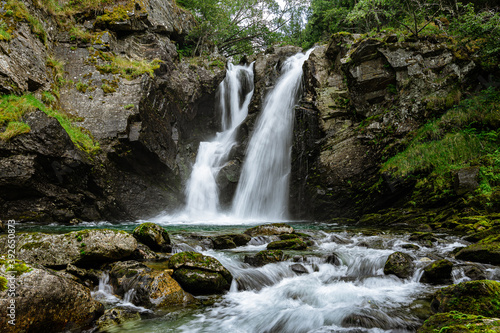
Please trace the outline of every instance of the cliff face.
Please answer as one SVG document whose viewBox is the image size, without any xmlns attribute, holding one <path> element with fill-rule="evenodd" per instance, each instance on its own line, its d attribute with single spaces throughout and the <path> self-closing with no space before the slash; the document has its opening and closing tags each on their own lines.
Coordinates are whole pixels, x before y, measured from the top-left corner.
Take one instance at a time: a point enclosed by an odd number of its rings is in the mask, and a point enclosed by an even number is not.
<svg viewBox="0 0 500 333">
<path fill-rule="evenodd" d="M 70 222 L 74 218 L 86 220 L 129 219 L 151 216 L 164 209 L 174 209 L 182 204 L 184 182 L 188 175 L 199 141 L 212 135 L 219 126 L 215 108 L 215 89 L 224 76 L 225 60 L 220 58 L 180 60 L 176 47 L 194 25 L 194 18 L 170 1 L 117 2 L 94 11 L 77 8 L 70 30 L 63 16 L 37 3 L 11 1 L 4 4 L 2 18 L 8 25 L 9 39 L 0 40 L 0 92 L 35 97 L 44 102 L 44 111 L 27 112 L 19 119 L 31 127 L 31 131 L 0 142 L 0 216 L 17 220 Z M 48 117 L 45 113 L 67 119 L 75 131 L 90 138 L 90 147 L 84 147 L 53 118 Z M 26 10 L 19 15 L 20 6 Z"/>
</svg>

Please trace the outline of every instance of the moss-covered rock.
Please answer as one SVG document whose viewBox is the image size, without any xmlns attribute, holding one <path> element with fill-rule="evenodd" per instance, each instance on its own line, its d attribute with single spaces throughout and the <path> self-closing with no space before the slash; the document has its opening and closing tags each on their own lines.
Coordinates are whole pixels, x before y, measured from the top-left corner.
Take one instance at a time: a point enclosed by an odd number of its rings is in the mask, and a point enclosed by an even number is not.
<svg viewBox="0 0 500 333">
<path fill-rule="evenodd" d="M 424 268 L 424 272 L 420 281 L 425 283 L 436 284 L 443 284 L 450 283 L 452 278 L 451 274 L 453 266 L 453 263 L 446 259 L 442 259 L 444 260 L 439 260 L 432 263 Z"/>
<path fill-rule="evenodd" d="M 286 260 L 288 256 L 284 254 L 282 250 L 266 250 L 258 252 L 256 255 L 248 255 L 244 257 L 244 262 L 249 264 L 253 266 L 263 266 L 270 263 L 274 263 Z"/>
<path fill-rule="evenodd" d="M 194 252 L 181 252 L 171 257 L 168 263 L 168 267 L 174 270 L 173 276 L 180 284 L 184 289 L 196 295 L 204 295 L 220 293 L 229 290 L 232 279 L 232 275 L 217 259 Z"/>
<path fill-rule="evenodd" d="M 487 280 L 474 281 L 464 282 L 440 289 L 434 294 L 431 306 L 433 312 L 437 313 L 444 312 L 457 311 L 468 314 L 480 315 L 488 317 L 500 317 L 500 283 L 495 281 Z"/>
<path fill-rule="evenodd" d="M 496 265 L 500 265 L 500 237 L 498 234 L 496 235 L 489 236 L 479 241 L 478 243 L 470 245 L 465 248 L 461 250 L 456 254 L 456 258 L 458 259 L 477 262 Z"/>
<path fill-rule="evenodd" d="M 48 327 L 52 332 L 59 332 L 86 328 L 105 311 L 102 304 L 92 299 L 89 289 L 74 281 L 63 277 L 49 270 L 32 266 L 23 262 L 18 261 L 15 282 L 15 296 L 16 326 L 8 325 L 6 320 L 11 320 L 5 314 L 0 317 L 0 326 L 3 332 L 47 332 Z M 0 290 L 0 308 L 6 309 L 11 299 L 8 294 L 9 289 Z M 4 278 L 11 277 L 10 268 L 5 262 L 0 265 L 0 275 Z"/>
<path fill-rule="evenodd" d="M 134 261 L 125 261 L 114 263 L 110 272 L 111 282 L 114 288 L 114 292 L 122 296 L 128 291 L 134 289 L 134 293 L 131 300 L 134 304 L 151 308 L 158 308 L 185 304 L 194 302 L 194 298 L 182 289 L 178 282 L 171 277 L 172 270 L 155 270 L 141 263 Z"/>
<path fill-rule="evenodd" d="M 405 253 L 401 252 L 395 252 L 389 256 L 384 266 L 384 274 L 388 275 L 391 274 L 395 275 L 400 278 L 406 279 L 413 275 L 415 268 L 415 266 L 413 262 L 413 258 L 409 255 Z"/>
<path fill-rule="evenodd" d="M 422 327 L 418 329 L 417 333 L 434 333 L 438 332 L 445 333 L 457 333 L 480 332 L 489 333 L 500 332 L 500 320 L 496 318 L 488 318 L 481 316 L 466 314 L 455 311 L 451 311 L 451 312 L 435 314 L 425 321 Z"/>
<path fill-rule="evenodd" d="M 229 235 L 226 235 L 222 236 L 213 237 L 212 241 L 214 248 L 215 249 L 229 249 L 236 248 L 237 246 L 233 240 Z"/>
<path fill-rule="evenodd" d="M 69 264 L 84 265 L 93 265 L 122 259 L 127 257 L 132 254 L 137 247 L 137 242 L 133 236 L 123 231 L 102 229 L 100 230 L 83 230 L 59 235 L 55 234 L 33 233 L 29 233 L 19 234 L 16 245 L 16 253 L 18 258 L 30 263 L 36 263 L 47 267 L 62 268 Z M 0 252 L 7 253 L 6 248 L 7 236 L 0 238 Z"/>
<path fill-rule="evenodd" d="M 280 249 L 297 250 L 303 250 L 307 248 L 307 244 L 299 238 L 291 238 L 293 239 L 289 239 L 277 241 L 272 242 L 267 245 L 267 249 L 270 250 Z"/>
<path fill-rule="evenodd" d="M 100 331 L 105 331 L 114 327 L 119 326 L 127 322 L 136 321 L 141 320 L 141 317 L 139 313 L 129 308 L 113 308 L 105 311 L 103 315 L 97 320 L 96 324 Z"/>
<path fill-rule="evenodd" d="M 244 233 L 253 237 L 258 236 L 266 236 L 273 235 L 290 234 L 294 232 L 294 228 L 287 224 L 283 223 L 273 223 L 271 224 L 262 225 L 247 229 Z"/>
<path fill-rule="evenodd" d="M 132 234 L 138 241 L 144 244 L 150 248 L 154 251 L 163 252 L 171 252 L 171 243 L 170 238 L 166 230 L 160 226 L 150 222 L 146 222 L 148 223 L 143 223 L 135 228 Z"/>
</svg>

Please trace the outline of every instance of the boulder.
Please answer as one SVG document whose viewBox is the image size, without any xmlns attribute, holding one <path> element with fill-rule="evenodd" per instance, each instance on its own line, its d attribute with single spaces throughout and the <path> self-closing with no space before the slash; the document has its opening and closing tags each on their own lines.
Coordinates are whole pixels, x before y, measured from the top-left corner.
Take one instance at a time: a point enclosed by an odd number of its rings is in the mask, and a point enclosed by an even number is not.
<svg viewBox="0 0 500 333">
<path fill-rule="evenodd" d="M 475 244 L 470 245 L 462 249 L 456 254 L 455 258 L 462 260 L 478 262 L 487 264 L 500 265 L 500 236 L 494 235 L 495 236 L 490 236 L 482 240 Z"/>
<path fill-rule="evenodd" d="M 433 295 L 433 299 L 431 303 L 431 308 L 434 313 L 457 311 L 468 314 L 479 315 L 490 317 L 500 317 L 500 282 L 488 280 L 473 281 L 465 282 L 443 288 L 439 290 Z"/>
<path fill-rule="evenodd" d="M 429 265 L 424 268 L 424 271 L 420 282 L 434 284 L 443 284 L 450 283 L 452 280 L 451 271 L 452 273 L 453 263 L 446 259 L 436 261 Z"/>
<path fill-rule="evenodd" d="M 486 280 L 486 275 L 484 269 L 479 267 L 475 265 L 469 265 L 464 268 L 464 275 L 471 279 L 472 280 Z"/>
<path fill-rule="evenodd" d="M 455 333 L 480 332 L 488 332 L 492 333 L 496 332 L 500 332 L 500 319 L 496 318 L 486 318 L 481 316 L 466 314 L 455 311 L 449 311 L 451 312 L 435 314 L 424 322 L 423 326 L 418 329 L 417 333 L 453 332 Z"/>
<path fill-rule="evenodd" d="M 229 234 L 231 235 L 226 235 L 216 236 L 211 238 L 213 243 L 214 249 L 228 249 L 235 248 L 238 246 L 243 246 L 247 244 L 251 239 L 250 235 L 244 234 Z"/>
<path fill-rule="evenodd" d="M 307 244 L 299 238 L 291 238 L 293 239 L 289 239 L 277 241 L 272 242 L 267 245 L 267 249 L 270 250 L 282 249 L 293 250 L 303 250 L 307 248 Z"/>
<path fill-rule="evenodd" d="M 129 308 L 121 307 L 118 307 L 106 310 L 102 316 L 97 320 L 96 324 L 100 332 L 101 331 L 106 331 L 110 329 L 114 328 L 123 324 L 126 322 L 135 321 L 141 320 L 141 317 L 139 313 Z"/>
<path fill-rule="evenodd" d="M 270 263 L 274 263 L 287 260 L 288 256 L 284 254 L 282 250 L 265 250 L 259 252 L 255 255 L 246 255 L 244 258 L 244 262 L 253 266 L 263 266 Z"/>
<path fill-rule="evenodd" d="M 132 254 L 137 247 L 137 242 L 133 236 L 123 231 L 102 229 L 98 230 L 83 230 L 60 235 L 39 233 L 40 232 L 19 234 L 16 245 L 16 253 L 18 258 L 30 263 L 34 263 L 48 267 L 55 268 L 62 268 L 69 264 L 82 265 L 92 265 L 119 260 L 127 257 Z M 7 237 L 5 236 L 0 239 L 0 249 L 6 249 L 7 241 Z"/>
<path fill-rule="evenodd" d="M 278 235 L 285 234 L 290 234 L 294 232 L 294 229 L 290 226 L 284 223 L 274 223 L 270 224 L 262 225 L 247 229 L 244 233 L 251 236 L 251 237 L 260 236 Z"/>
<path fill-rule="evenodd" d="M 388 275 L 391 274 L 396 275 L 397 277 L 405 279 L 410 277 L 414 274 L 415 266 L 413 262 L 413 258 L 409 255 L 405 253 L 401 252 L 395 252 L 389 256 L 384 266 L 384 274 Z"/>
<path fill-rule="evenodd" d="M 141 263 L 134 261 L 118 262 L 113 264 L 110 273 L 111 282 L 117 294 L 123 296 L 132 289 L 133 291 L 130 301 L 134 304 L 150 308 L 158 308 L 176 305 L 180 305 L 194 302 L 194 298 L 183 290 L 177 281 L 173 279 L 171 270 L 154 270 Z"/>
<path fill-rule="evenodd" d="M 474 166 L 472 167 L 462 168 L 455 173 L 454 180 L 454 190 L 457 195 L 463 195 L 467 193 L 473 193 L 479 186 L 478 178 L 479 174 L 479 167 Z"/>
<path fill-rule="evenodd" d="M 301 274 L 305 274 L 309 273 L 307 269 L 301 264 L 294 264 L 290 266 L 291 270 L 300 275 Z"/>
<path fill-rule="evenodd" d="M 2 332 L 47 332 L 48 327 L 53 332 L 58 332 L 88 328 L 93 321 L 104 313 L 104 305 L 92 299 L 90 289 L 70 279 L 65 278 L 47 269 L 34 267 L 22 261 L 17 260 L 13 267 L 8 268 L 6 260 L 0 260 L 0 277 L 5 278 L 15 275 L 15 286 L 16 298 L 8 296 L 9 289 L 0 288 L 0 307 L 6 310 L 11 300 L 15 300 L 16 325 L 12 326 L 7 323 L 9 319 L 5 314 L 0 317 L 0 326 L 3 327 Z"/>
<path fill-rule="evenodd" d="M 173 276 L 185 290 L 195 295 L 204 295 L 220 293 L 229 290 L 233 278 L 231 274 L 217 259 L 194 252 L 181 252 L 171 257 L 168 263 L 168 267 L 174 270 Z"/>
<path fill-rule="evenodd" d="M 164 252 L 171 252 L 171 242 L 168 234 L 166 230 L 160 226 L 150 222 L 146 222 L 148 223 L 143 223 L 135 228 L 132 234 L 138 241 L 147 246 L 153 251 Z"/>
</svg>

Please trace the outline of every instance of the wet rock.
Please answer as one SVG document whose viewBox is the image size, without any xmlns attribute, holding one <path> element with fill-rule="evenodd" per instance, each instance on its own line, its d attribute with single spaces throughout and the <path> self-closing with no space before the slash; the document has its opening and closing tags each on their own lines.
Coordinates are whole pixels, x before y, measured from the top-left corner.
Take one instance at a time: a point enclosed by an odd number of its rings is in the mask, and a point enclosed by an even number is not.
<svg viewBox="0 0 500 333">
<path fill-rule="evenodd" d="M 243 246 L 249 243 L 252 237 L 246 234 L 231 234 L 227 235 L 216 236 L 211 238 L 212 240 L 214 249 L 228 249 L 235 248 L 238 246 Z"/>
<path fill-rule="evenodd" d="M 481 316 L 466 314 L 456 311 L 450 311 L 450 312 L 435 314 L 425 321 L 422 327 L 418 329 L 417 333 L 451 332 L 500 332 L 500 319 L 496 318 L 486 318 Z"/>
<path fill-rule="evenodd" d="M 141 243 L 138 243 L 138 245 L 135 251 L 130 255 L 129 259 L 133 260 L 144 261 L 152 261 L 160 259 L 160 255 L 151 250 L 149 247 Z"/>
<path fill-rule="evenodd" d="M 31 233 L 19 234 L 16 246 L 17 257 L 30 263 L 34 263 L 48 267 L 65 267 L 69 264 L 80 265 L 96 265 L 101 263 L 119 260 L 127 257 L 132 254 L 137 247 L 137 242 L 133 236 L 123 231 L 102 229 L 100 230 L 85 230 L 58 235 L 57 234 Z M 0 239 L 0 249 L 6 249 L 7 236 Z"/>
<path fill-rule="evenodd" d="M 270 250 L 282 249 L 293 250 L 303 250 L 307 248 L 307 244 L 305 242 L 298 238 L 292 238 L 294 239 L 289 239 L 285 240 L 277 241 L 272 242 L 267 245 L 267 249 Z"/>
<path fill-rule="evenodd" d="M 334 242 L 337 244 L 346 245 L 344 244 L 349 244 L 353 243 L 353 241 L 348 239 L 346 239 L 340 236 L 336 235 L 330 235 L 329 240 L 329 241 Z"/>
<path fill-rule="evenodd" d="M 114 263 L 110 272 L 111 282 L 117 294 L 122 296 L 134 289 L 130 296 L 132 303 L 149 308 L 158 308 L 185 304 L 194 302 L 194 298 L 182 289 L 178 282 L 171 277 L 172 271 L 166 270 L 154 270 L 141 263 L 134 261 L 127 261 Z"/>
<path fill-rule="evenodd" d="M 479 186 L 478 178 L 479 174 L 479 167 L 471 167 L 463 168 L 457 171 L 455 175 L 454 184 L 454 190 L 457 195 L 463 195 L 467 193 L 471 193 L 475 191 Z"/>
<path fill-rule="evenodd" d="M 88 328 L 93 321 L 103 314 L 104 306 L 91 298 L 90 289 L 70 279 L 64 278 L 48 270 L 28 265 L 21 261 L 17 261 L 14 265 L 16 298 L 15 296 L 16 326 L 8 325 L 6 320 L 10 320 L 5 314 L 0 318 L 0 322 L 3 332 L 46 332 L 48 328 L 55 332 Z M 7 296 L 8 290 L 1 289 L 0 294 L 0 305 L 1 309 L 7 309 L 11 298 Z M 6 273 L 6 260 L 0 260 L 0 275 L 4 278 L 11 276 L 12 272 Z"/>
<path fill-rule="evenodd" d="M 306 274 L 310 273 L 308 271 L 303 265 L 299 264 L 294 264 L 290 266 L 291 270 L 300 275 L 301 274 Z"/>
<path fill-rule="evenodd" d="M 171 252 L 171 243 L 170 238 L 166 230 L 160 226 L 156 224 L 148 222 L 147 223 L 143 223 L 135 228 L 132 234 L 138 241 L 144 244 L 154 251 L 163 252 Z"/>
<path fill-rule="evenodd" d="M 287 260 L 289 258 L 280 250 L 266 250 L 258 252 L 256 255 L 245 255 L 244 262 L 253 266 L 263 266 L 270 263 L 274 263 Z"/>
<path fill-rule="evenodd" d="M 404 249 L 406 249 L 417 250 L 421 248 L 417 245 L 413 244 L 403 244 L 400 246 Z"/>
<path fill-rule="evenodd" d="M 278 235 L 285 234 L 291 234 L 295 231 L 292 227 L 284 223 L 271 223 L 273 224 L 268 224 L 254 227 L 247 230 L 244 233 L 251 236 L 251 237 L 262 236 Z"/>
<path fill-rule="evenodd" d="M 105 331 L 114 328 L 123 324 L 127 322 L 141 320 L 141 317 L 139 313 L 129 308 L 119 307 L 106 310 L 102 316 L 97 320 L 96 325 L 100 331 Z"/>
<path fill-rule="evenodd" d="M 389 316 L 380 311 L 365 310 L 361 310 L 360 313 L 353 313 L 348 315 L 342 319 L 342 327 L 355 327 L 372 328 L 391 329 L 391 321 Z"/>
<path fill-rule="evenodd" d="M 480 315 L 488 317 L 500 317 L 500 309 L 498 300 L 500 299 L 500 282 L 487 280 L 474 281 L 464 282 L 440 289 L 434 294 L 431 306 L 434 313 L 457 311 L 468 314 Z"/>
<path fill-rule="evenodd" d="M 99 280 L 102 275 L 102 270 L 94 269 L 86 269 L 75 266 L 71 264 L 68 264 L 65 271 L 70 274 L 77 278 L 79 282 L 90 288 L 99 285 Z"/>
<path fill-rule="evenodd" d="M 464 268 L 464 275 L 468 277 L 472 280 L 484 280 L 487 278 L 485 273 L 484 269 L 481 268 L 475 265 L 469 265 Z"/>
<path fill-rule="evenodd" d="M 325 260 L 327 264 L 328 263 L 337 266 L 343 265 L 342 264 L 342 262 L 338 255 L 334 253 L 333 253 L 329 255 L 328 255 Z"/>
<path fill-rule="evenodd" d="M 475 244 L 470 245 L 462 249 L 456 254 L 456 258 L 462 260 L 478 262 L 487 264 L 500 265 L 500 236 L 496 235 L 497 236 L 490 236 L 482 240 Z"/>
<path fill-rule="evenodd" d="M 434 284 L 444 284 L 451 283 L 452 279 L 451 273 L 453 268 L 453 263 L 446 259 L 444 259 L 432 263 L 424 268 L 424 271 L 420 282 Z"/>
<path fill-rule="evenodd" d="M 414 274 L 415 266 L 413 262 L 413 258 L 409 255 L 405 253 L 401 252 L 395 252 L 389 256 L 384 266 L 384 274 L 388 275 L 391 274 L 395 275 L 400 278 L 405 279 L 410 277 Z"/>
<path fill-rule="evenodd" d="M 410 235 L 409 240 L 419 242 L 419 243 L 428 247 L 432 247 L 433 245 L 432 243 L 437 241 L 438 240 L 434 234 L 429 232 L 415 232 Z"/>
<path fill-rule="evenodd" d="M 174 270 L 173 276 L 185 290 L 196 295 L 206 295 L 220 293 L 229 290 L 232 279 L 232 275 L 217 259 L 194 252 L 182 252 L 171 257 L 168 263 L 168 267 Z"/>
</svg>

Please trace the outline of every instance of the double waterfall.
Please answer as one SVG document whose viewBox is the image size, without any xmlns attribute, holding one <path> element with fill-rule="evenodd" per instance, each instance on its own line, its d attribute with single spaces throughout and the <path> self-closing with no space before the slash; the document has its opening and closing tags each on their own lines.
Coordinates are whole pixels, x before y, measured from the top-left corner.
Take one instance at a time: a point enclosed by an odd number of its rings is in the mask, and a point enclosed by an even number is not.
<svg viewBox="0 0 500 333">
<path fill-rule="evenodd" d="M 294 108 L 300 93 L 302 74 L 302 66 L 309 56 L 312 50 L 304 54 L 300 53 L 287 59 L 282 66 L 281 75 L 273 90 L 266 98 L 262 112 L 257 121 L 247 149 L 246 155 L 232 207 L 232 216 L 241 219 L 275 220 L 286 219 L 288 210 L 289 182 L 291 167 L 291 151 L 294 116 Z M 216 182 L 218 173 L 228 160 L 229 155 L 236 142 L 236 131 L 248 114 L 248 107 L 253 94 L 253 65 L 243 66 L 229 64 L 225 78 L 219 87 L 219 102 L 221 110 L 223 131 L 217 134 L 213 141 L 200 143 L 196 160 L 186 190 L 187 202 L 184 212 L 190 219 L 207 219 L 216 218 L 220 211 L 218 188 Z"/>
</svg>

